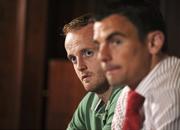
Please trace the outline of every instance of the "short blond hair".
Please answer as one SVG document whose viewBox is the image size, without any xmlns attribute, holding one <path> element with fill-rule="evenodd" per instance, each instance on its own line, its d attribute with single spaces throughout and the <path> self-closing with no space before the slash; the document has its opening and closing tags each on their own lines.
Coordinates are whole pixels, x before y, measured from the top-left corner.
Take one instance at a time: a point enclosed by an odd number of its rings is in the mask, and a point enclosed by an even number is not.
<svg viewBox="0 0 180 130">
<path fill-rule="evenodd" d="M 86 14 L 85 14 L 72 20 L 72 21 L 67 24 L 64 25 L 63 30 L 64 35 L 67 35 L 67 33 L 73 31 L 74 30 L 78 30 L 87 25 L 94 22 L 94 19 L 92 14 L 90 13 Z"/>
</svg>

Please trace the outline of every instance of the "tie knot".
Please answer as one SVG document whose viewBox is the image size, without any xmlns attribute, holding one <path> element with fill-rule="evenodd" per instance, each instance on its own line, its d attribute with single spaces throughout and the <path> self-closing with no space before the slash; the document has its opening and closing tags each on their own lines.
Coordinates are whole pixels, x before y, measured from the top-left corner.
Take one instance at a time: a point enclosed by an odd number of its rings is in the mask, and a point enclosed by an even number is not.
<svg viewBox="0 0 180 130">
<path fill-rule="evenodd" d="M 139 110 L 142 106 L 144 102 L 145 98 L 143 96 L 132 90 L 130 90 L 128 94 L 128 103 L 129 107 L 127 108 L 129 108 L 128 112 L 129 110 L 132 111 L 139 111 Z"/>
</svg>

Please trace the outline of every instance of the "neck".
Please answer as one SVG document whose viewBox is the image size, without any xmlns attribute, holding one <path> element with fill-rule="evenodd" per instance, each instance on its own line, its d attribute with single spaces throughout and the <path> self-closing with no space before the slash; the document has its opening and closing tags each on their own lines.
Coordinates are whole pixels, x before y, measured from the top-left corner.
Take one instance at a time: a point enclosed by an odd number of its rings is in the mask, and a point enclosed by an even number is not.
<svg viewBox="0 0 180 130">
<path fill-rule="evenodd" d="M 101 98 L 106 105 L 108 101 L 110 96 L 111 96 L 111 95 L 113 88 L 114 87 L 109 87 L 108 90 L 103 93 L 99 94 L 97 94 L 99 98 Z"/>
<path fill-rule="evenodd" d="M 161 53 L 159 54 L 157 55 L 159 56 L 156 56 L 152 57 L 152 62 L 150 70 L 152 70 L 159 62 L 168 57 L 168 55 Z"/>
<path fill-rule="evenodd" d="M 167 55 L 162 53 L 158 53 L 160 54 L 154 55 L 151 57 L 150 65 L 149 65 L 147 70 L 144 74 L 143 72 L 143 75 L 140 76 L 142 77 L 138 78 L 140 79 L 133 82 L 129 82 L 131 83 L 127 85 L 131 86 L 129 87 L 134 90 L 135 88 L 136 90 L 136 88 L 142 80 L 143 78 L 147 76 L 152 69 L 160 62 L 169 56 Z"/>
</svg>

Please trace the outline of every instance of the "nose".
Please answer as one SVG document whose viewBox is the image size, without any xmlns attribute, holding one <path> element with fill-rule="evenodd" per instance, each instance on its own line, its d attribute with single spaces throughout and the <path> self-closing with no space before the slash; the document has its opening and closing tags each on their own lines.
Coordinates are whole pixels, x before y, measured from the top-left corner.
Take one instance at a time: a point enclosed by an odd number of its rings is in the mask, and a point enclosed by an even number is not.
<svg viewBox="0 0 180 130">
<path fill-rule="evenodd" d="M 98 54 L 98 59 L 102 62 L 107 62 L 112 59 L 111 58 L 110 50 L 107 44 L 104 44 L 100 45 L 100 46 Z"/>
<path fill-rule="evenodd" d="M 87 69 L 87 67 L 84 60 L 82 58 L 78 58 L 77 63 L 77 68 L 79 71 L 83 71 Z"/>
</svg>

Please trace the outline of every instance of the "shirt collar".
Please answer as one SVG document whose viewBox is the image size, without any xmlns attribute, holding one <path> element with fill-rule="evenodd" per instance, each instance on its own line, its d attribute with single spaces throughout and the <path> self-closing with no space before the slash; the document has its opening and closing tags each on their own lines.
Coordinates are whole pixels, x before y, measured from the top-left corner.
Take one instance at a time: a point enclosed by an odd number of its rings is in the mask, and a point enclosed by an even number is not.
<svg viewBox="0 0 180 130">
<path fill-rule="evenodd" d="M 164 63 L 168 60 L 166 59 L 169 59 L 169 55 L 168 57 L 158 63 L 150 72 L 140 83 L 135 90 L 137 92 L 140 94 L 145 97 L 147 96 L 147 91 L 148 93 L 151 89 L 153 85 L 154 87 L 153 82 L 154 84 L 154 78 L 155 80 L 158 76 L 156 75 L 161 71 L 162 67 L 161 66 L 167 63 Z"/>
<path fill-rule="evenodd" d="M 93 102 L 91 108 L 92 111 L 96 111 L 96 113 L 99 109 L 100 108 L 104 107 L 104 111 L 108 110 L 110 106 L 112 100 L 116 94 L 122 87 L 123 86 L 118 86 L 120 87 L 113 88 L 112 92 L 109 98 L 109 101 L 108 99 L 106 106 L 103 101 L 103 100 L 98 97 L 96 93 L 95 96 L 95 97 Z"/>
</svg>

